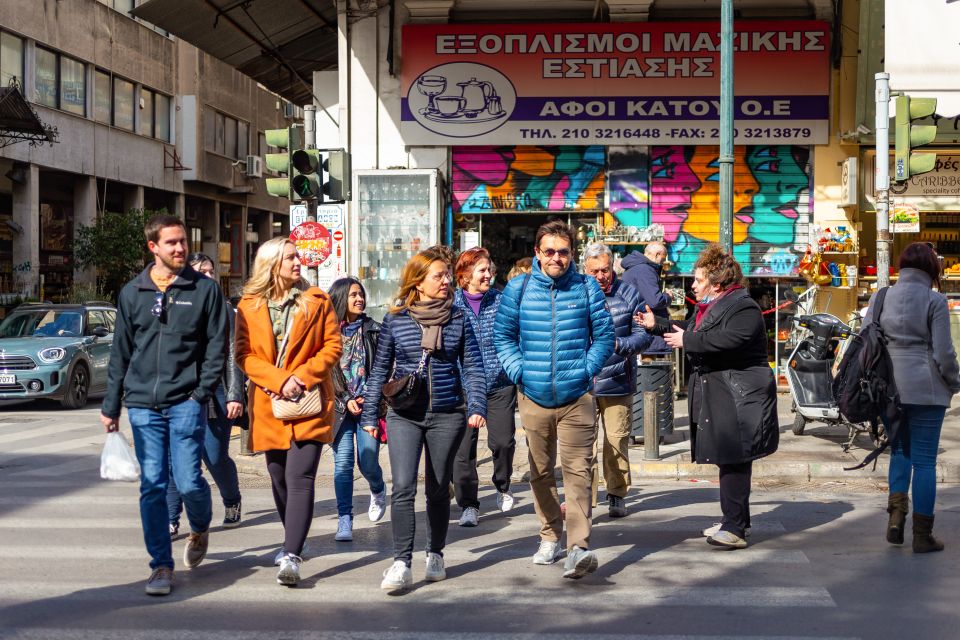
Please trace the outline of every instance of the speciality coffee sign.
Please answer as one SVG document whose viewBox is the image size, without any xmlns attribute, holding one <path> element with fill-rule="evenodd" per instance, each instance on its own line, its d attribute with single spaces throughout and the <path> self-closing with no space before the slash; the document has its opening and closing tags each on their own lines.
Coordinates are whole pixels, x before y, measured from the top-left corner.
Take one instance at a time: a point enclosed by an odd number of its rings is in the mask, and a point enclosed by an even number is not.
<svg viewBox="0 0 960 640">
<path fill-rule="evenodd" d="M 617 23 L 580 25 L 405 25 L 403 32 L 402 106 L 401 132 L 406 144 L 416 145 L 555 144 L 704 145 L 719 144 L 720 41 L 717 23 Z M 829 24 L 814 21 L 753 21 L 735 24 L 735 144 L 826 144 L 828 140 L 829 74 Z"/>
</svg>

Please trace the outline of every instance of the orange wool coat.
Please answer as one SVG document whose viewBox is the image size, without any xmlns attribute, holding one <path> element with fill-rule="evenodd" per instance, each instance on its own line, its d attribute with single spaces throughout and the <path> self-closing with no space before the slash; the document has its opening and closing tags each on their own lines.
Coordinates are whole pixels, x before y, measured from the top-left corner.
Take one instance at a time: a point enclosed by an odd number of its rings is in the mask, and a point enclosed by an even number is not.
<svg viewBox="0 0 960 640">
<path fill-rule="evenodd" d="M 333 441 L 334 392 L 331 374 L 333 367 L 338 366 L 342 351 L 342 345 L 337 318 L 328 295 L 319 288 L 312 287 L 301 294 L 307 305 L 307 312 L 298 311 L 293 317 L 291 330 L 282 368 L 276 367 L 277 348 L 267 305 L 264 301 L 248 296 L 242 298 L 237 308 L 236 331 L 236 361 L 249 378 L 248 409 L 250 413 L 251 446 L 254 451 L 289 449 L 291 441 L 311 440 L 328 443 Z M 310 388 L 320 383 L 324 400 L 324 411 L 319 415 L 295 421 L 281 421 L 273 416 L 271 401 L 264 388 L 278 394 L 290 375 L 296 375 Z"/>
</svg>

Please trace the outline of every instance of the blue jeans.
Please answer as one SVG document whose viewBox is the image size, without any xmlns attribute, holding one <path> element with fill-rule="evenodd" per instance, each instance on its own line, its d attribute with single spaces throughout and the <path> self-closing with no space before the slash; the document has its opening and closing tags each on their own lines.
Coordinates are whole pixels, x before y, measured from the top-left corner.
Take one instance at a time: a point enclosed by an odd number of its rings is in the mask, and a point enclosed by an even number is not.
<svg viewBox="0 0 960 640">
<path fill-rule="evenodd" d="M 936 462 L 942 425 L 947 407 L 938 406 L 903 404 L 903 409 L 907 424 L 904 436 L 910 438 L 909 445 L 910 453 L 908 458 L 899 442 L 894 446 L 889 466 L 888 480 L 890 493 L 905 493 L 910 489 L 912 476 L 914 513 L 933 517 L 936 492 Z"/>
<path fill-rule="evenodd" d="M 229 443 L 232 431 L 233 421 L 226 418 L 226 401 L 222 385 L 216 392 L 216 417 L 209 418 L 204 437 L 202 460 L 217 485 L 224 507 L 238 506 L 241 501 L 238 474 L 235 462 L 229 457 Z M 177 524 L 182 510 L 182 500 L 175 481 L 168 484 L 167 501 L 168 516 L 170 524 Z"/>
<path fill-rule="evenodd" d="M 334 454 L 334 485 L 337 502 L 338 516 L 353 515 L 354 453 L 356 442 L 356 464 L 369 484 L 371 493 L 380 494 L 385 488 L 382 471 L 379 461 L 379 442 L 367 432 L 358 427 L 358 416 L 346 413 L 343 418 L 332 446 Z"/>
<path fill-rule="evenodd" d="M 191 529 L 195 532 L 207 532 L 212 516 L 210 488 L 201 472 L 201 456 L 206 425 L 206 408 L 190 398 L 169 408 L 158 410 L 139 408 L 128 408 L 128 414 L 132 427 L 137 458 L 141 467 L 140 510 L 145 544 L 151 557 L 150 568 L 166 567 L 173 568 L 172 547 L 168 527 L 166 496 L 170 477 L 170 469 L 183 499 Z"/>
</svg>

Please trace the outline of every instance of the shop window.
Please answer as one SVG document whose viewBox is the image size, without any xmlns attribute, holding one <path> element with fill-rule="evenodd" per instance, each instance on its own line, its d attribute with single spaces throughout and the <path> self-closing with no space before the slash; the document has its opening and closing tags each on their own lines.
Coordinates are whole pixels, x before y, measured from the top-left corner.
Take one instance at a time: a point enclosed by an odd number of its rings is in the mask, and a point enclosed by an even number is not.
<svg viewBox="0 0 960 640">
<path fill-rule="evenodd" d="M 111 124 L 111 79 L 108 73 L 100 70 L 96 70 L 94 80 L 94 117 L 97 122 L 107 124 Z"/>
<path fill-rule="evenodd" d="M 53 108 L 57 108 L 57 56 L 54 52 L 37 47 L 36 54 L 36 100 L 39 104 Z"/>
<path fill-rule="evenodd" d="M 82 116 L 86 116 L 86 81 L 85 64 L 76 60 L 61 55 L 60 60 L 60 109 Z"/>
<path fill-rule="evenodd" d="M 7 87 L 12 76 L 16 76 L 23 86 L 24 48 L 22 39 L 6 32 L 0 32 L 0 86 Z"/>
<path fill-rule="evenodd" d="M 123 79 L 114 77 L 113 82 L 113 122 L 114 126 L 130 131 L 134 131 L 134 92 L 135 88 L 133 83 Z"/>
<path fill-rule="evenodd" d="M 154 134 L 156 138 L 165 142 L 170 142 L 170 106 L 171 98 L 165 95 L 157 93 L 155 96 L 155 129 Z"/>
<path fill-rule="evenodd" d="M 152 137 L 154 133 L 154 108 L 155 104 L 154 95 L 152 91 L 145 89 L 141 89 L 141 95 L 140 100 L 141 102 L 139 128 L 139 133 L 145 136 Z"/>
</svg>

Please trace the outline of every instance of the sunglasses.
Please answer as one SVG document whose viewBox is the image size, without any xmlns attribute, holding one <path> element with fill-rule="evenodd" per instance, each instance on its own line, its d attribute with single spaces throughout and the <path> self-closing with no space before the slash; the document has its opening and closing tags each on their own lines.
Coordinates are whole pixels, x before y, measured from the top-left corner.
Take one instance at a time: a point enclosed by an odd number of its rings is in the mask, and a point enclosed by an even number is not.
<svg viewBox="0 0 960 640">
<path fill-rule="evenodd" d="M 568 248 L 564 248 L 557 250 L 550 248 L 546 248 L 538 251 L 549 259 L 551 259 L 555 256 L 559 256 L 561 258 L 569 258 L 571 254 L 571 250 Z"/>
</svg>

